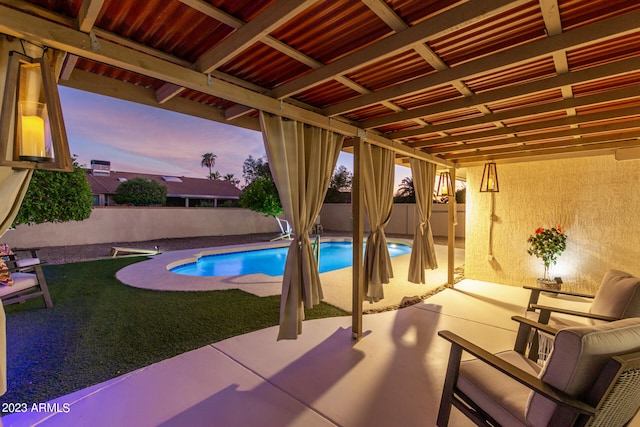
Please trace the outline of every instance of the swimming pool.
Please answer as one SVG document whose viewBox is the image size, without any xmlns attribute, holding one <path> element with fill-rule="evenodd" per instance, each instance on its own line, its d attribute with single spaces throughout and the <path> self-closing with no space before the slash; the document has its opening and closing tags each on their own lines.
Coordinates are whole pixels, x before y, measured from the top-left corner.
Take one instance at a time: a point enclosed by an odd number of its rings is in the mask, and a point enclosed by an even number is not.
<svg viewBox="0 0 640 427">
<path fill-rule="evenodd" d="M 177 266 L 170 269 L 172 273 L 190 276 L 231 276 L 262 273 L 271 276 L 283 276 L 286 256 L 289 247 L 271 248 L 200 256 L 196 261 Z M 322 273 L 352 266 L 352 242 L 343 242 L 330 241 L 321 243 L 319 272 Z M 411 246 L 399 243 L 387 243 L 391 257 L 410 253 Z"/>
</svg>

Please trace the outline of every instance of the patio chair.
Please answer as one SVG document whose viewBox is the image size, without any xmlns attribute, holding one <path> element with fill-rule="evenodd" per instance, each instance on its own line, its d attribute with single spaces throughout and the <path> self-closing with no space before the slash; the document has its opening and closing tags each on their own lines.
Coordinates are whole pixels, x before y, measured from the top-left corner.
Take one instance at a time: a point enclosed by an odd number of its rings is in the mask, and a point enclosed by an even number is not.
<svg viewBox="0 0 640 427">
<path fill-rule="evenodd" d="M 0 284 L 0 295 L 3 305 L 7 305 L 22 302 L 31 298 L 42 297 L 46 308 L 52 308 L 53 304 L 42 269 L 42 263 L 37 254 L 37 249 L 13 249 L 14 254 L 7 255 L 6 267 L 3 271 L 11 285 L 7 284 Z M 19 258 L 14 253 L 26 252 L 30 253 L 31 257 Z"/>
<path fill-rule="evenodd" d="M 321 222 L 321 218 L 320 215 L 318 215 L 311 230 L 311 234 L 314 235 L 319 235 L 323 234 L 323 226 Z"/>
<path fill-rule="evenodd" d="M 275 218 L 278 223 L 279 227 L 281 231 L 281 235 L 275 238 L 271 239 L 271 241 L 274 241 L 288 239 L 292 239 L 293 230 L 287 220 L 276 217 Z"/>
<path fill-rule="evenodd" d="M 640 406 L 640 318 L 625 319 L 603 324 L 572 327 L 559 330 L 515 315 L 512 319 L 522 323 L 528 328 L 538 328 L 555 336 L 553 350 L 544 369 L 525 356 L 526 343 L 517 341 L 513 351 L 507 351 L 494 355 L 449 331 L 440 331 L 438 335 L 451 342 L 451 350 L 437 422 L 438 427 L 448 426 L 452 405 L 479 426 L 605 426 L 609 427 L 624 426 L 634 417 Z M 462 351 L 472 354 L 476 358 L 461 362 Z"/>
<path fill-rule="evenodd" d="M 530 304 L 527 309 L 526 316 L 543 324 L 551 324 L 557 327 L 566 326 L 573 326 L 586 323 L 594 324 L 613 321 L 625 318 L 640 317 L 640 278 L 618 270 L 611 270 L 606 273 L 596 294 L 588 295 L 566 291 L 551 289 L 543 291 L 557 295 L 567 295 L 594 299 L 587 313 L 583 312 L 536 304 Z M 538 353 L 538 357 L 542 362 L 550 352 L 551 339 L 543 334 L 532 334 L 530 341 L 532 358 Z M 572 321 L 571 317 L 563 318 L 552 317 L 553 312 L 574 317 L 577 321 Z M 534 292 L 540 292 L 540 288 L 526 287 Z M 519 335 L 525 334 L 521 325 L 518 332 Z"/>
</svg>

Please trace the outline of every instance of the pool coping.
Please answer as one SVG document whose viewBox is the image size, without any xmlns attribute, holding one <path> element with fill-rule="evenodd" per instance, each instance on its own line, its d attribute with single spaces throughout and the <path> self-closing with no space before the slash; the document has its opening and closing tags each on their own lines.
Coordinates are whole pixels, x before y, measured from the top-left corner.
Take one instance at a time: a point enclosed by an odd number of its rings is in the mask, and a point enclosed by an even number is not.
<svg viewBox="0 0 640 427">
<path fill-rule="evenodd" d="M 290 246 L 291 240 L 282 241 L 192 249 L 172 251 L 150 256 L 150 259 L 124 267 L 116 273 L 116 278 L 123 283 L 130 286 L 150 290 L 183 292 L 188 291 L 204 291 L 234 289 L 239 289 L 258 296 L 268 296 L 281 294 L 282 276 L 271 276 L 264 274 L 254 274 L 230 276 L 208 276 L 210 277 L 180 275 L 169 271 L 170 268 L 189 262 L 194 262 L 199 256 L 203 256 L 226 252 L 237 252 Z M 320 242 L 344 242 L 353 240 L 346 237 L 323 237 Z M 390 243 L 396 242 L 412 246 L 412 241 L 408 239 L 394 238 L 387 238 Z M 336 271 L 350 272 L 352 267 L 347 267 Z M 398 257 L 409 257 L 410 253 Z M 328 274 L 333 272 L 327 272 L 320 275 Z"/>
</svg>

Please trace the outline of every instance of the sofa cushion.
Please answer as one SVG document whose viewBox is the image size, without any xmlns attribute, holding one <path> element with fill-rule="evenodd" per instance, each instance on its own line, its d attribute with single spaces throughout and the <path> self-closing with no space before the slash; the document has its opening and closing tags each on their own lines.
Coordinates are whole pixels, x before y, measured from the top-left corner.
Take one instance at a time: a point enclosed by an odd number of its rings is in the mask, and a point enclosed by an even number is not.
<svg viewBox="0 0 640 427">
<path fill-rule="evenodd" d="M 23 258 L 15 261 L 16 263 L 16 267 L 20 268 L 24 268 L 40 264 L 40 262 L 39 258 Z"/>
<path fill-rule="evenodd" d="M 503 426 L 526 426 L 524 417 L 527 399 L 530 390 L 526 387 L 482 361 L 475 359 L 461 362 L 457 385 L 460 390 Z M 496 355 L 511 364 L 535 376 L 541 370 L 538 365 L 514 351 L 505 351 Z"/>
<path fill-rule="evenodd" d="M 0 298 L 38 285 L 38 283 L 36 275 L 31 273 L 23 273 L 17 272 L 12 275 L 14 283 L 13 286 L 0 285 Z"/>
<path fill-rule="evenodd" d="M 590 308 L 591 313 L 614 317 L 619 319 L 633 317 L 640 317 L 640 278 L 624 272 L 615 270 L 611 270 L 605 274 L 599 289 Z"/>
<path fill-rule="evenodd" d="M 544 368 L 539 375 L 542 381 L 575 397 L 582 398 L 588 393 L 597 379 L 602 369 L 611 356 L 640 351 L 640 318 L 631 318 L 593 326 L 582 326 L 563 329 L 559 331 L 554 341 L 554 347 Z M 554 403 L 538 394 L 531 392 L 526 412 L 526 420 L 532 426 L 546 426 L 556 407 Z"/>
</svg>

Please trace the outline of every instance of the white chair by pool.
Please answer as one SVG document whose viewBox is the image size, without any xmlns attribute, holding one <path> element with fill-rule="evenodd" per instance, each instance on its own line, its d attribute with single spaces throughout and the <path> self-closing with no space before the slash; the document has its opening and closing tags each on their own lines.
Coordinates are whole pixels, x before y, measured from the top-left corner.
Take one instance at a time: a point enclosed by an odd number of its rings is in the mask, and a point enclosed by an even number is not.
<svg viewBox="0 0 640 427">
<path fill-rule="evenodd" d="M 287 239 L 292 239 L 292 238 L 293 231 L 289 223 L 286 219 L 282 219 L 277 217 L 275 217 L 277 221 L 281 231 L 281 235 L 271 240 L 272 241 L 282 240 Z"/>
</svg>

